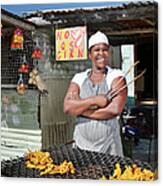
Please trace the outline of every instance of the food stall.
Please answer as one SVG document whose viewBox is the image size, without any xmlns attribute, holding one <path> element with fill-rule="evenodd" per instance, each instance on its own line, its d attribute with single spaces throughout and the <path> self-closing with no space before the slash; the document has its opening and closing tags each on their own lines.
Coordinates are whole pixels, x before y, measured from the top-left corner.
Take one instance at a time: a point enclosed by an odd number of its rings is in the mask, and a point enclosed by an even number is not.
<svg viewBox="0 0 163 186">
<path fill-rule="evenodd" d="M 77 26 L 87 26 L 87 37 L 98 30 L 102 31 L 108 35 L 111 46 L 110 51 L 110 65 L 114 68 L 120 68 L 126 72 L 129 67 L 136 61 L 141 62 L 131 70 L 132 71 L 127 78 L 127 81 L 133 78 L 137 74 L 146 69 L 146 73 L 137 81 L 128 87 L 128 92 L 129 94 L 126 106 L 128 113 L 131 113 L 131 109 L 137 108 L 141 103 L 143 101 L 152 101 L 157 102 L 157 96 L 158 64 L 157 60 L 158 26 L 157 2 L 140 2 L 134 3 L 130 2 L 121 6 L 109 7 L 104 7 L 80 9 L 60 10 L 49 10 L 41 12 L 34 12 L 25 14 L 26 19 L 39 24 L 40 29 L 52 28 L 53 35 L 57 29 L 74 28 Z M 86 60 L 78 61 L 68 60 L 70 61 L 58 61 L 54 62 L 55 70 L 60 68 L 61 71 L 57 74 L 63 73 L 67 77 L 72 75 L 76 72 L 78 72 L 90 67 L 90 63 Z M 127 123 L 135 124 L 143 135 L 143 130 L 138 121 L 133 119 L 134 116 L 129 115 Z M 157 131 L 157 114 L 154 114 L 154 119 L 152 118 L 151 120 L 153 124 L 155 131 Z M 158 152 L 154 149 L 157 145 L 157 137 L 152 138 L 152 142 L 154 138 L 154 144 L 153 151 Z M 44 119 L 50 121 L 53 117 L 45 115 Z M 148 151 L 147 149 L 147 153 L 140 156 L 142 157 L 149 157 Z M 51 141 L 46 133 L 46 141 Z M 146 125 L 151 126 L 148 122 L 148 118 L 146 121 Z M 157 157 L 157 153 L 150 156 L 152 157 Z M 46 111 L 45 107 L 42 107 L 42 112 Z M 55 46 L 55 38 L 51 39 L 54 41 L 53 46 Z M 149 129 L 153 131 L 153 126 Z M 52 128 L 52 124 L 48 129 Z M 144 138 L 142 134 L 140 138 Z M 56 54 L 54 52 L 54 59 Z M 149 158 L 145 159 L 148 161 Z"/>
<path fill-rule="evenodd" d="M 76 172 L 73 174 L 68 173 L 64 174 L 50 174 L 40 175 L 38 169 L 27 167 L 26 161 L 27 161 L 28 153 L 21 157 L 2 162 L 2 176 L 27 177 L 41 177 L 64 178 L 84 178 L 99 179 L 104 176 L 107 177 L 112 176 L 116 167 L 116 163 L 119 163 L 123 170 L 127 166 L 136 164 L 137 167 L 141 167 L 141 170 L 146 169 L 154 171 L 153 167 L 157 168 L 157 161 L 156 159 L 153 166 L 146 162 L 126 157 L 123 158 L 94 152 L 83 151 L 79 149 L 72 149 L 72 145 L 66 145 L 67 142 L 72 139 L 73 128 L 75 123 L 74 119 L 64 114 L 62 106 L 63 100 L 69 83 L 73 75 L 77 72 L 82 71 L 89 67 L 91 63 L 87 59 L 73 60 L 68 59 L 56 60 L 57 55 L 56 50 L 56 39 L 55 34 L 57 30 L 71 28 L 75 28 L 78 26 L 87 28 L 87 37 L 98 30 L 105 32 L 109 37 L 112 46 L 111 51 L 111 66 L 121 68 L 123 63 L 121 53 L 121 45 L 132 45 L 134 56 L 133 60 L 141 60 L 140 66 L 135 68 L 133 72 L 134 74 L 138 71 L 143 69 L 147 65 L 147 74 L 153 74 L 154 82 L 157 82 L 157 53 L 153 54 L 153 47 L 157 50 L 157 3 L 149 2 L 145 3 L 131 3 L 118 7 L 111 7 L 87 9 L 78 9 L 65 11 L 63 10 L 55 10 L 40 12 L 33 12 L 25 15 L 24 19 L 29 21 L 36 25 L 36 29 L 32 35 L 37 47 L 42 51 L 42 57 L 40 61 L 35 63 L 34 59 L 26 59 L 32 61 L 30 69 L 32 72 L 33 66 L 37 65 L 40 74 L 46 86 L 47 95 L 41 94 L 32 85 L 27 94 L 20 97 L 24 99 L 36 98 L 37 101 L 35 106 L 37 115 L 36 122 L 37 129 L 41 138 L 41 148 L 43 152 L 49 152 L 54 164 L 60 165 L 64 160 L 73 162 Z M 140 102 L 142 98 L 147 98 L 148 92 L 152 92 L 149 96 L 153 99 L 157 99 L 157 89 L 154 84 L 149 87 L 148 78 L 145 77 L 141 91 L 144 93 L 138 96 L 139 90 L 139 86 L 134 84 L 134 104 Z M 148 62 L 142 55 L 144 48 L 143 46 L 148 46 Z M 35 47 L 33 43 L 33 48 L 30 47 L 30 57 Z M 6 83 L 2 83 L 2 89 L 6 90 Z M 8 105 L 8 101 L 4 100 L 3 106 Z M 2 67 L 2 74 L 8 71 Z M 151 68 L 151 66 L 155 66 L 156 70 Z M 15 86 L 18 79 L 15 79 Z M 57 59 L 61 59 L 60 54 Z M 12 55 L 8 55 L 10 59 Z M 158 155 L 156 151 L 155 157 Z M 31 76 L 28 76 L 28 81 Z M 56 166 L 52 165 L 53 169 Z M 154 59 L 150 56 L 153 55 Z M 30 92 L 32 93 L 27 97 Z M 11 88 L 17 88 L 11 86 Z M 155 92 L 152 91 L 154 88 Z"/>
</svg>

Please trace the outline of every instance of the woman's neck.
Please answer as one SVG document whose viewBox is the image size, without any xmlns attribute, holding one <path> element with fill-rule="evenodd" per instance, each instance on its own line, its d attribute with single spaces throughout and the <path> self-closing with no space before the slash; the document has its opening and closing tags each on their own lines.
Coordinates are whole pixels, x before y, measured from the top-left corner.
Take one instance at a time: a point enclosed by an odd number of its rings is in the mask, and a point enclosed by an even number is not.
<svg viewBox="0 0 163 186">
<path fill-rule="evenodd" d="M 90 79 L 94 85 L 99 83 L 102 82 L 105 77 L 106 73 L 106 70 L 104 69 L 92 69 L 90 76 Z"/>
<path fill-rule="evenodd" d="M 92 68 L 92 75 L 98 75 L 96 76 L 101 75 L 102 75 L 106 73 L 106 69 L 104 68 L 105 69 Z"/>
</svg>

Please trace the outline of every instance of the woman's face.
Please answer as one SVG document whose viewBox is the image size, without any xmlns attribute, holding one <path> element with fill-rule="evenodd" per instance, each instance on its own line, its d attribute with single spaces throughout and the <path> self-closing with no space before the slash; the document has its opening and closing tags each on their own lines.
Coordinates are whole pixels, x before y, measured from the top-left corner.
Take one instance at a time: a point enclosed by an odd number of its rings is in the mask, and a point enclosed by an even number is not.
<svg viewBox="0 0 163 186">
<path fill-rule="evenodd" d="M 92 47 L 89 53 L 89 57 L 92 61 L 94 67 L 98 69 L 102 69 L 105 68 L 106 64 L 107 66 L 109 62 L 109 46 L 105 44 L 101 43 L 99 44 L 97 44 Z"/>
</svg>

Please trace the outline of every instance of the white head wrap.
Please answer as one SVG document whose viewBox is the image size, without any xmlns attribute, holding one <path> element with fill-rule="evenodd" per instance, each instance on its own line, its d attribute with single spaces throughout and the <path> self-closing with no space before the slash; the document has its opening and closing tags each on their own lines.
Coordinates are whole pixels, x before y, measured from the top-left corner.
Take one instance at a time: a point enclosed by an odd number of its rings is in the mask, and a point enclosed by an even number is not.
<svg viewBox="0 0 163 186">
<path fill-rule="evenodd" d="M 109 45 L 109 42 L 107 36 L 103 33 L 99 31 L 96 32 L 96 33 L 92 35 L 89 39 L 89 44 L 88 42 L 89 47 L 88 45 L 89 49 L 96 44 L 103 43 L 107 45 Z"/>
</svg>

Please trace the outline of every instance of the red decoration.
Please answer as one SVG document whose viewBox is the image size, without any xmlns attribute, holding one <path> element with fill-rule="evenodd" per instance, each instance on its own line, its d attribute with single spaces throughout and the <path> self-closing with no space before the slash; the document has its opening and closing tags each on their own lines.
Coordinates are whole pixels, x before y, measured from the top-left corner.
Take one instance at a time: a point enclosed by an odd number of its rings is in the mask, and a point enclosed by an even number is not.
<svg viewBox="0 0 163 186">
<path fill-rule="evenodd" d="M 33 52 L 32 54 L 32 58 L 35 59 L 41 59 L 42 58 L 42 54 L 41 50 L 37 47 L 36 47 Z"/>
<path fill-rule="evenodd" d="M 14 33 L 11 44 L 11 49 L 23 49 L 23 40 L 24 42 L 23 34 L 22 30 L 19 28 L 17 28 L 14 32 Z"/>
<path fill-rule="evenodd" d="M 29 65 L 27 64 L 21 64 L 21 65 L 18 70 L 18 72 L 23 73 L 28 73 L 29 71 Z"/>
<path fill-rule="evenodd" d="M 26 59 L 26 58 L 25 54 L 23 57 L 23 61 L 18 70 L 19 73 L 28 73 L 29 71 L 29 66 Z"/>
</svg>

